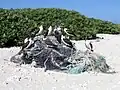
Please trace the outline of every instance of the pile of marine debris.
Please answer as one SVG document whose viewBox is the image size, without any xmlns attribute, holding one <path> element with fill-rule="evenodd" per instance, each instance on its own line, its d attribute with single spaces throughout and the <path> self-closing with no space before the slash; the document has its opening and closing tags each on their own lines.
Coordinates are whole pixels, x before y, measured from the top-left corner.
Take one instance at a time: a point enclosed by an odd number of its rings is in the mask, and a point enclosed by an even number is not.
<svg viewBox="0 0 120 90">
<path fill-rule="evenodd" d="M 75 44 L 69 39 L 69 35 L 71 34 L 68 33 L 66 28 L 62 29 L 59 27 L 54 27 L 54 30 L 51 26 L 49 27 L 47 32 L 43 34 L 44 30 L 42 24 L 39 28 L 41 29 L 39 31 L 36 35 L 35 33 L 35 37 L 27 38 L 24 41 L 24 43 L 21 50 L 15 55 L 12 57 L 11 58 L 11 62 L 22 64 L 32 64 L 34 61 L 35 63 L 34 67 L 39 68 L 37 67 L 44 68 L 46 72 L 46 70 L 51 70 L 60 71 L 62 72 L 76 74 L 87 71 L 91 71 L 107 73 L 108 72 L 110 68 L 106 63 L 106 61 L 104 57 L 93 52 L 92 45 L 91 43 L 87 44 L 85 44 L 87 49 L 87 51 L 83 51 L 85 52 L 76 49 Z M 67 34 L 67 36 L 64 36 L 63 33 Z"/>
</svg>

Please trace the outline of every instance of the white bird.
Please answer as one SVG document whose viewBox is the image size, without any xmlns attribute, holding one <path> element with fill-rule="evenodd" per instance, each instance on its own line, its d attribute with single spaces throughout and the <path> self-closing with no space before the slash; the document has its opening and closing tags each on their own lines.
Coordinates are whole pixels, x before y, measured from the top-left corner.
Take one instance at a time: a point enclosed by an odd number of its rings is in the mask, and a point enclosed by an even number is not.
<svg viewBox="0 0 120 90">
<path fill-rule="evenodd" d="M 68 35 L 72 35 L 67 32 L 67 28 L 64 28 L 64 32 Z"/>
<path fill-rule="evenodd" d="M 67 30 L 69 29 L 65 28 L 64 27 L 64 31 L 67 35 L 68 40 L 69 38 L 69 36 L 76 36 L 73 32 L 73 35 L 68 33 Z"/>
<path fill-rule="evenodd" d="M 24 49 L 25 48 L 29 48 L 32 43 L 33 45 L 34 41 L 30 38 L 28 39 L 27 37 L 24 41 L 24 44 L 22 48 Z"/>
<path fill-rule="evenodd" d="M 52 31 L 52 27 L 51 25 L 48 29 L 48 34 L 46 35 L 51 35 Z"/>
<path fill-rule="evenodd" d="M 93 46 L 91 40 L 88 44 L 85 39 L 85 45 L 87 49 L 93 52 Z"/>
<path fill-rule="evenodd" d="M 43 31 L 43 27 L 42 24 L 39 28 L 40 29 L 39 32 L 35 35 L 41 35 Z"/>
<path fill-rule="evenodd" d="M 45 40 L 48 35 L 49 37 L 52 33 L 52 26 L 50 26 L 46 32 L 45 32 L 43 40 Z"/>
</svg>

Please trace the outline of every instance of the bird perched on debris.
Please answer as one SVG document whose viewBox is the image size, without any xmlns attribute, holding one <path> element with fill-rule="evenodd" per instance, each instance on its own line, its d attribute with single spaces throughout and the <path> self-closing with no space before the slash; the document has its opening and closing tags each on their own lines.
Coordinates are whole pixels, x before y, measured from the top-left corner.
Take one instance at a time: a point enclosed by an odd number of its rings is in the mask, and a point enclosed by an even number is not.
<svg viewBox="0 0 120 90">
<path fill-rule="evenodd" d="M 31 47 L 31 45 L 35 42 L 30 38 L 26 38 L 24 41 L 24 45 L 23 43 L 22 48 L 18 54 L 21 54 L 22 53 L 24 49 L 29 49 L 27 48 Z"/>
<path fill-rule="evenodd" d="M 61 38 L 62 32 L 60 26 L 58 28 L 56 27 L 53 32 L 55 37 L 56 37 L 57 41 L 61 44 Z"/>
<path fill-rule="evenodd" d="M 59 31 L 61 31 L 61 26 L 58 26 L 57 29 Z"/>
<path fill-rule="evenodd" d="M 50 26 L 47 31 L 46 31 L 44 35 L 44 40 L 48 35 L 49 37 L 52 33 L 52 26 Z"/>
<path fill-rule="evenodd" d="M 52 27 L 51 25 L 48 29 L 48 34 L 46 35 L 51 35 L 52 33 Z"/>
<path fill-rule="evenodd" d="M 88 43 L 87 42 L 85 39 L 85 45 L 87 49 L 93 52 L 94 50 L 93 49 L 93 45 L 91 41 Z"/>
<path fill-rule="evenodd" d="M 26 43 L 30 40 L 28 38 L 25 38 L 24 43 Z"/>
<path fill-rule="evenodd" d="M 71 40 L 62 35 L 61 38 L 61 42 L 62 40 L 63 44 L 71 48 L 73 48 L 73 43 L 70 41 Z"/>
<path fill-rule="evenodd" d="M 38 33 L 36 34 L 37 36 L 42 34 L 43 32 L 43 26 L 42 25 L 38 28 L 40 29 Z"/>
<path fill-rule="evenodd" d="M 77 36 L 73 33 L 74 34 L 70 34 L 66 31 L 69 29 L 65 28 L 64 27 L 64 31 L 67 36 L 68 40 L 69 38 L 69 36 Z"/>
<path fill-rule="evenodd" d="M 28 44 L 26 48 L 25 46 L 26 49 L 30 47 L 34 42 L 31 38 L 28 39 Z"/>
<path fill-rule="evenodd" d="M 51 26 L 48 28 L 48 31 L 45 33 L 45 35 L 44 35 L 44 42 L 48 45 L 49 48 L 53 48 L 56 49 L 58 44 L 60 43 L 57 41 L 57 38 L 55 36 L 52 35 L 54 32 L 53 33 L 52 26 Z M 48 37 L 47 36 L 48 36 Z M 47 38 L 46 38 L 47 37 Z"/>
<path fill-rule="evenodd" d="M 19 56 L 28 45 L 29 43 L 29 39 L 27 38 L 25 38 L 24 42 L 21 49 L 18 53 Z"/>
</svg>

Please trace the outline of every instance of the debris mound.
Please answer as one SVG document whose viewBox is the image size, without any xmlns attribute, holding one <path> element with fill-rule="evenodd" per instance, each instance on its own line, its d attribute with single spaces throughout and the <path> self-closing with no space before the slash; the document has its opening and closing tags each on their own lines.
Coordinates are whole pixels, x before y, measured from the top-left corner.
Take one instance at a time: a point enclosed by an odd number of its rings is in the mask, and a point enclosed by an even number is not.
<svg viewBox="0 0 120 90">
<path fill-rule="evenodd" d="M 28 38 L 26 38 L 23 45 L 21 50 L 15 55 L 11 57 L 10 61 L 15 63 L 24 64 L 32 64 L 32 62 L 36 62 L 35 63 L 34 67 L 38 68 L 44 68 L 45 72 L 47 70 L 52 70 L 64 72 L 66 73 L 77 74 L 87 71 L 93 71 L 106 73 L 109 72 L 110 66 L 108 66 L 104 57 L 98 54 L 94 53 L 92 47 L 93 47 L 91 43 L 90 42 L 90 46 L 85 44 L 87 49 L 89 50 L 85 51 L 81 51 L 76 49 L 75 44 L 70 40 L 68 36 L 67 37 L 63 35 L 63 32 L 61 28 L 59 27 L 55 27 L 53 30 L 51 26 L 48 28 L 48 32 L 44 33 L 41 32 L 43 32 L 43 28 L 41 24 L 40 29 L 40 30 L 34 37 Z M 64 32 L 67 34 L 68 34 L 67 31 Z"/>
</svg>

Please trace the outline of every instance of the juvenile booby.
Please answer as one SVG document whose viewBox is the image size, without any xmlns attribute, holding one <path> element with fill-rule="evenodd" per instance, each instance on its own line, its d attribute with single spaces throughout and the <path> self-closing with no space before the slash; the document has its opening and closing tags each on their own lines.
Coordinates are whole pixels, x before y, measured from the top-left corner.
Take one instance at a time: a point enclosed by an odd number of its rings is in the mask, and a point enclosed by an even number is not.
<svg viewBox="0 0 120 90">
<path fill-rule="evenodd" d="M 56 28 L 54 30 L 54 35 L 59 43 L 61 44 L 61 40 L 62 32 L 60 27 Z"/>
<path fill-rule="evenodd" d="M 42 24 L 39 28 L 40 29 L 39 32 L 35 35 L 41 35 L 43 31 L 43 27 Z"/>
<path fill-rule="evenodd" d="M 94 50 L 93 51 L 93 46 L 91 40 L 88 44 L 85 39 L 85 45 L 87 49 L 93 52 Z"/>
</svg>

